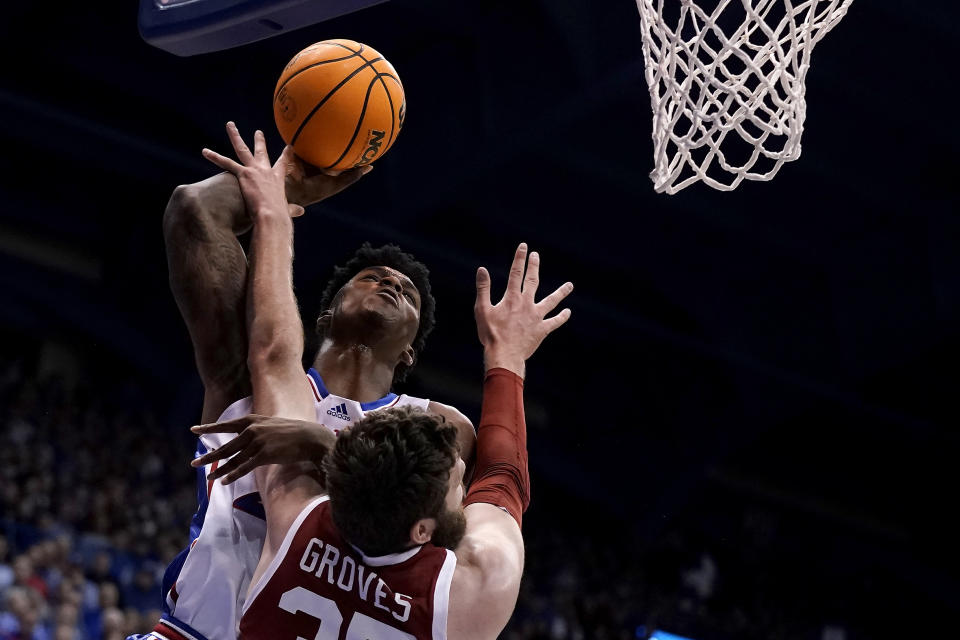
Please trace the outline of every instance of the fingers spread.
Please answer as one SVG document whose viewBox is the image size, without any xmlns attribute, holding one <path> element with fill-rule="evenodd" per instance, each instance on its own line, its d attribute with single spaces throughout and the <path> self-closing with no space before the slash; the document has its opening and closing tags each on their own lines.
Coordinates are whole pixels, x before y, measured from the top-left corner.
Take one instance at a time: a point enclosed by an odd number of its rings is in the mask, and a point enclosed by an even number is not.
<svg viewBox="0 0 960 640">
<path fill-rule="evenodd" d="M 540 258 L 538 252 L 531 252 L 528 260 L 526 274 L 523 287 L 523 292 L 526 297 L 533 299 L 537 290 L 539 283 L 539 276 Z"/>
<path fill-rule="evenodd" d="M 221 433 L 241 433 L 254 419 L 253 414 L 223 422 L 192 426 L 191 431 L 196 434 Z"/>
<path fill-rule="evenodd" d="M 254 138 L 254 153 L 255 157 L 267 160 L 268 162 L 268 157 L 265 139 L 263 132 L 259 129 L 255 131 Z"/>
<path fill-rule="evenodd" d="M 242 166 L 235 161 L 207 148 L 203 148 L 202 153 L 203 157 L 222 169 L 236 175 L 238 171 L 242 169 Z"/>
<path fill-rule="evenodd" d="M 491 307 L 490 294 L 490 276 L 487 270 L 483 267 L 479 267 L 476 276 L 476 285 L 477 293 L 475 306 L 482 308 Z"/>
<path fill-rule="evenodd" d="M 221 477 L 231 472 L 244 462 L 250 459 L 254 454 L 246 450 L 239 453 L 224 464 L 219 466 L 207 476 L 208 480 L 214 480 Z"/>
<path fill-rule="evenodd" d="M 526 243 L 521 243 L 517 249 L 510 269 L 506 291 L 507 294 L 512 293 L 518 294 L 521 290 L 521 283 L 524 271 L 524 267 L 526 259 L 527 249 Z"/>
<path fill-rule="evenodd" d="M 548 334 L 552 332 L 567 322 L 571 315 L 571 311 L 569 308 L 565 308 L 555 316 L 544 320 L 543 324 Z"/>
<path fill-rule="evenodd" d="M 541 314 L 545 315 L 549 313 L 564 299 L 572 292 L 574 287 L 570 281 L 562 285 L 556 290 L 542 300 L 536 305 Z"/>
<path fill-rule="evenodd" d="M 239 160 L 244 164 L 249 164 L 249 162 L 253 157 L 248 147 L 241 137 L 235 124 L 232 121 L 227 123 L 227 133 Z"/>
<path fill-rule="evenodd" d="M 254 469 L 259 465 L 255 459 L 250 459 L 237 466 L 235 470 L 229 471 L 231 472 L 222 479 L 222 484 L 226 485 L 230 484 L 239 479 Z"/>
<path fill-rule="evenodd" d="M 244 432 L 229 442 L 224 445 L 193 460 L 191 465 L 195 467 L 204 466 L 218 460 L 223 460 L 233 455 L 242 450 L 250 439 L 249 432 Z"/>
</svg>

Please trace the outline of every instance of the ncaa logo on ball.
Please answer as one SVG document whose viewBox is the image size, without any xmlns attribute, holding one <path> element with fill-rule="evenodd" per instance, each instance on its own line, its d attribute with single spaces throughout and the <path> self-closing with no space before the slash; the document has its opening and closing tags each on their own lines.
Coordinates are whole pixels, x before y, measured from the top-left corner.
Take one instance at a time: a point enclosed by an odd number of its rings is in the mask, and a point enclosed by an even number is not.
<svg viewBox="0 0 960 640">
<path fill-rule="evenodd" d="M 297 108 L 296 102 L 287 92 L 285 87 L 277 94 L 276 101 L 278 105 L 281 117 L 288 122 L 293 121 L 297 114 L 298 109 Z"/>
<path fill-rule="evenodd" d="M 383 141 L 385 135 L 385 131 L 375 130 L 370 130 L 370 137 L 368 138 L 367 145 L 361 156 L 360 160 L 353 166 L 360 166 L 368 163 L 374 160 L 380 152 Z"/>
</svg>

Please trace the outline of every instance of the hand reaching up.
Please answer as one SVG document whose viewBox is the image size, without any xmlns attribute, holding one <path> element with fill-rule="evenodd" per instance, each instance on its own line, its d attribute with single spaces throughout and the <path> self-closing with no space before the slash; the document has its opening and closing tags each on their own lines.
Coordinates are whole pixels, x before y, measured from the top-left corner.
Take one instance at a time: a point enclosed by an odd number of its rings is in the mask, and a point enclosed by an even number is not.
<svg viewBox="0 0 960 640">
<path fill-rule="evenodd" d="M 204 157 L 221 168 L 235 175 L 239 182 L 249 215 L 255 222 L 258 216 L 272 214 L 297 217 L 303 213 L 303 208 L 298 205 L 291 205 L 287 202 L 285 181 L 294 157 L 292 147 L 287 146 L 275 164 L 271 165 L 262 131 L 257 130 L 254 135 L 254 152 L 250 151 L 233 122 L 228 122 L 226 126 L 227 132 L 239 162 L 206 148 L 202 152 Z"/>
<path fill-rule="evenodd" d="M 570 318 L 571 312 L 567 307 L 552 317 L 546 318 L 573 290 L 573 284 L 568 281 L 537 304 L 535 297 L 539 282 L 540 256 L 534 251 L 527 257 L 527 245 L 522 243 L 517 247 L 509 275 L 506 290 L 501 300 L 495 306 L 491 302 L 491 281 L 489 273 L 483 266 L 478 269 L 476 279 L 477 296 L 474 309 L 479 338 L 484 347 L 484 358 L 486 370 L 498 367 L 505 368 L 523 377 L 525 361 L 535 352 L 547 335 L 564 324 Z"/>
</svg>

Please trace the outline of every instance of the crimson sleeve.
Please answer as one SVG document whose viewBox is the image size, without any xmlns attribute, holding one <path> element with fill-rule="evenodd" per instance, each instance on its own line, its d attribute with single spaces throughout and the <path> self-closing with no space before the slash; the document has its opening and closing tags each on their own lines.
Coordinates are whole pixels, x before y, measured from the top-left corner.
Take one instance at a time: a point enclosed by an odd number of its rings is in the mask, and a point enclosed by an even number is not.
<svg viewBox="0 0 960 640">
<path fill-rule="evenodd" d="M 522 514 L 530 504 L 530 488 L 526 442 L 526 431 L 523 402 L 523 379 L 512 372 L 501 368 L 495 368 L 487 372 L 484 381 L 481 417 L 477 431 L 476 462 L 474 478 L 463 504 L 488 503 L 504 509 L 522 526 Z"/>
</svg>

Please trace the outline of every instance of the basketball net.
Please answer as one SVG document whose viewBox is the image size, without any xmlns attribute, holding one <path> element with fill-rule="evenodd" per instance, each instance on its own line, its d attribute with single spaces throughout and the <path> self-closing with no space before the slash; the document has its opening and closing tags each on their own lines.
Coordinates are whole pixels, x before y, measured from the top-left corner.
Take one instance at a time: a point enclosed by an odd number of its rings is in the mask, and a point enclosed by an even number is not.
<svg viewBox="0 0 960 640">
<path fill-rule="evenodd" d="M 854 0 L 636 0 L 641 14 L 645 76 L 651 94 L 655 169 L 649 174 L 657 192 L 672 194 L 698 181 L 725 192 L 735 189 L 742 180 L 771 180 L 785 162 L 799 158 L 805 113 L 805 81 L 814 45 L 841 20 Z"/>
</svg>

